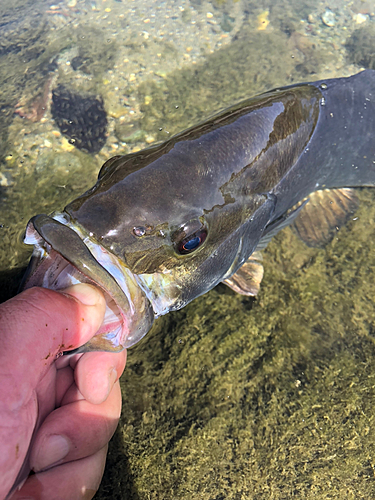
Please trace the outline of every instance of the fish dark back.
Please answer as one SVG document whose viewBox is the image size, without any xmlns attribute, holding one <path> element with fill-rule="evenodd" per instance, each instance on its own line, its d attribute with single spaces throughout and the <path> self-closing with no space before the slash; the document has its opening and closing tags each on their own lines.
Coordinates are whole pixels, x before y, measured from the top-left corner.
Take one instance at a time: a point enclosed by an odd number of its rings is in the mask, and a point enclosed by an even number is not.
<svg viewBox="0 0 375 500">
<path fill-rule="evenodd" d="M 121 257 L 126 249 L 128 265 L 134 270 L 130 256 L 151 250 L 153 254 L 153 267 L 157 267 L 161 261 L 165 262 L 166 247 L 175 231 L 191 219 L 203 217 L 210 227 L 209 240 L 216 245 L 247 220 L 265 199 L 264 195 L 277 185 L 299 158 L 314 133 L 319 116 L 320 89 L 307 84 L 284 90 L 276 90 L 241 103 L 215 116 L 210 120 L 180 134 L 164 144 L 136 154 L 117 158 L 110 162 L 102 169 L 95 187 L 66 207 L 66 212 L 107 248 Z M 151 234 L 141 239 L 134 236 L 133 228 L 139 226 L 151 228 Z M 153 237 L 160 231 L 164 232 L 165 239 Z M 152 272 L 150 264 L 141 271 Z M 168 267 L 179 264 L 171 259 Z"/>
<path fill-rule="evenodd" d="M 319 117 L 317 125 L 307 146 L 299 159 L 275 187 L 272 192 L 277 196 L 277 207 L 273 218 L 277 218 L 289 208 L 315 190 L 326 188 L 375 186 L 375 143 L 374 139 L 375 121 L 375 70 L 367 70 L 348 78 L 343 78 L 319 81 L 311 84 L 320 90 L 321 94 Z"/>
</svg>

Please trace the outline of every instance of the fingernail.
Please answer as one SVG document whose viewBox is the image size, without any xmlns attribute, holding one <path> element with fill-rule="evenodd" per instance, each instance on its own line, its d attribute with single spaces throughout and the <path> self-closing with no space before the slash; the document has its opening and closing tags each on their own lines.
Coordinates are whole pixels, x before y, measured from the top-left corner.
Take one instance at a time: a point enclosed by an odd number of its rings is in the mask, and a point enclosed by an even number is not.
<svg viewBox="0 0 375 500">
<path fill-rule="evenodd" d="M 73 296 L 85 305 L 89 306 L 93 306 L 97 304 L 102 298 L 102 294 L 97 288 L 92 285 L 86 284 L 79 284 L 66 288 L 63 292 Z"/>
<path fill-rule="evenodd" d="M 43 443 L 40 448 L 35 460 L 33 466 L 34 471 L 37 472 L 45 469 L 50 467 L 54 464 L 60 461 L 66 457 L 70 449 L 70 445 L 67 439 L 60 435 L 51 435 L 46 437 Z"/>
</svg>

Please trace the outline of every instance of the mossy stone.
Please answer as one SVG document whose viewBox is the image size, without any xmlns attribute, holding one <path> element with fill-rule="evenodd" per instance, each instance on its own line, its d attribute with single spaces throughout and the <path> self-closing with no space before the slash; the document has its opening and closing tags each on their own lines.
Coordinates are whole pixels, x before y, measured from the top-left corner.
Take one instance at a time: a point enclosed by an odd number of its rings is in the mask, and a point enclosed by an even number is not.
<svg viewBox="0 0 375 500">
<path fill-rule="evenodd" d="M 375 27 L 371 24 L 367 24 L 355 30 L 346 42 L 347 56 L 350 62 L 364 67 L 366 68 L 375 69 Z"/>
</svg>

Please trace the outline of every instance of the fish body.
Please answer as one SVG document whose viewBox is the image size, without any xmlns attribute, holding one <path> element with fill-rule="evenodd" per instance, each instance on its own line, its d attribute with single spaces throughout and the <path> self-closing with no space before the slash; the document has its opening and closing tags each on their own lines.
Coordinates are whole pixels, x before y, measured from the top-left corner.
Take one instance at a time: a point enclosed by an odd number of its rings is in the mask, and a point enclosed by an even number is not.
<svg viewBox="0 0 375 500">
<path fill-rule="evenodd" d="M 147 333 L 156 317 L 181 308 L 222 281 L 233 285 L 233 278 L 248 266 L 256 249 L 262 248 L 276 232 L 298 218 L 309 205 L 308 197 L 317 190 L 348 187 L 373 186 L 375 182 L 375 71 L 368 70 L 351 77 L 300 84 L 274 90 L 244 101 L 177 135 L 164 143 L 130 155 L 114 157 L 103 165 L 95 186 L 65 207 L 64 211 L 51 216 L 39 215 L 30 220 L 26 232 L 26 243 L 34 244 L 34 252 L 24 287 L 39 285 L 57 289 L 82 281 L 93 282 L 102 288 L 107 298 L 107 312 L 105 322 L 98 334 L 80 350 L 120 350 L 135 343 Z"/>
</svg>

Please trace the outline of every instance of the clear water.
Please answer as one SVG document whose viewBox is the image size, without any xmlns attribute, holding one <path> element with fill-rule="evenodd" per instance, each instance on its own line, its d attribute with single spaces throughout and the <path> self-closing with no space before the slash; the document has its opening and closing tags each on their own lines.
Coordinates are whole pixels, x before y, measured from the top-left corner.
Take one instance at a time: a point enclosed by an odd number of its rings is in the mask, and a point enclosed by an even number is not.
<svg viewBox="0 0 375 500">
<path fill-rule="evenodd" d="M 375 497 L 373 405 L 374 389 L 374 256 L 372 250 L 375 213 L 372 190 L 362 190 L 356 220 L 351 221 L 324 250 L 308 249 L 288 228 L 278 235 L 264 254 L 265 278 L 257 301 L 238 296 L 221 286 L 183 309 L 160 320 L 141 344 L 130 351 L 128 365 L 122 380 L 125 411 L 111 445 L 107 467 L 97 499 L 208 499 L 371 498 Z M 177 2 L 94 0 L 63 0 L 59 2 L 2 0 L 0 8 L 0 276 L 3 300 L 14 291 L 20 270 L 27 262 L 30 250 L 19 241 L 27 221 L 33 215 L 58 210 L 93 184 L 102 162 L 116 154 L 125 154 L 164 139 L 236 101 L 277 86 L 354 74 L 364 66 L 375 67 L 372 57 L 375 34 L 375 7 L 373 1 L 224 1 L 184 0 Z M 51 112 L 51 92 L 60 84 L 82 95 L 102 96 L 108 119 L 107 140 L 99 153 L 90 154 L 76 148 L 59 130 Z"/>
</svg>

